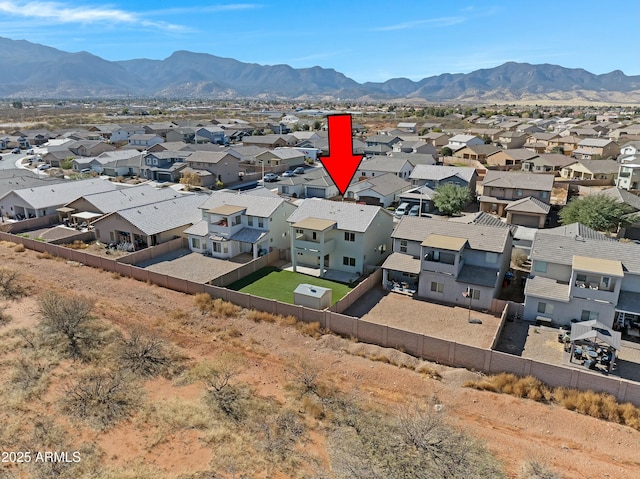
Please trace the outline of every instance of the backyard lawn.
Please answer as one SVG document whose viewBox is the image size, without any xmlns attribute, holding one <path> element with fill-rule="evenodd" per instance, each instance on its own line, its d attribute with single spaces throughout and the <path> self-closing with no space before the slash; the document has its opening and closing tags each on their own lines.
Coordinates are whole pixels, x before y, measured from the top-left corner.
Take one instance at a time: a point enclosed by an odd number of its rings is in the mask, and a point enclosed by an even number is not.
<svg viewBox="0 0 640 479">
<path fill-rule="evenodd" d="M 314 277 L 270 267 L 266 267 L 228 286 L 227 288 L 265 298 L 274 299 L 282 302 L 294 304 L 294 290 L 301 283 L 313 285 L 332 289 L 332 305 L 346 295 L 352 288 L 346 285 Z"/>
</svg>

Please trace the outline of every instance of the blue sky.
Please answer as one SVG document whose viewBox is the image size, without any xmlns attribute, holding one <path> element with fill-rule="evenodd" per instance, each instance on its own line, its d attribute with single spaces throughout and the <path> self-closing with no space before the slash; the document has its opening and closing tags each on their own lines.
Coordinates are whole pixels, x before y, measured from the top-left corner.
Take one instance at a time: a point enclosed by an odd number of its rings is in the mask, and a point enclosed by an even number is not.
<svg viewBox="0 0 640 479">
<path fill-rule="evenodd" d="M 126 60 L 136 58 L 164 59 L 177 50 L 188 50 L 262 64 L 288 64 L 297 68 L 316 66 L 335 69 L 360 82 L 403 77 L 415 80 L 442 73 L 465 73 L 481 68 L 491 68 L 508 61 L 556 64 L 573 68 L 579 67 L 598 74 L 618 69 L 629 75 L 640 75 L 640 2 L 636 0 L 618 0 L 607 2 L 588 0 L 520 1 L 516 0 L 444 1 L 315 0 L 281 1 L 241 0 L 198 2 L 68 0 L 58 1 L 0 1 L 0 36 L 17 40 L 22 39 L 71 52 L 86 51 L 108 60 Z"/>
</svg>

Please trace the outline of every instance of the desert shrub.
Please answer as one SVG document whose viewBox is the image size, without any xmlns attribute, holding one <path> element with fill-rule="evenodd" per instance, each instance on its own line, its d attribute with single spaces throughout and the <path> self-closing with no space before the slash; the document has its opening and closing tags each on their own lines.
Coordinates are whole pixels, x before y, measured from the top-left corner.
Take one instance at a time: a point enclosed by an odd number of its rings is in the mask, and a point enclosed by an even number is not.
<svg viewBox="0 0 640 479">
<path fill-rule="evenodd" d="M 518 479 L 562 479 L 562 476 L 549 469 L 537 461 L 533 460 L 529 460 L 523 464 L 520 470 L 518 475 Z"/>
<path fill-rule="evenodd" d="M 39 259 L 51 259 L 54 257 L 48 252 L 43 252 L 41 253 L 37 253 L 36 256 Z"/>
<path fill-rule="evenodd" d="M 108 370 L 91 369 L 81 374 L 78 380 L 64 388 L 65 393 L 62 402 L 62 410 L 72 417 L 86 422 L 98 429 L 107 429 L 123 419 L 129 416 L 138 402 L 139 392 L 132 381 L 120 372 L 115 372 Z"/>
<path fill-rule="evenodd" d="M 0 296 L 9 299 L 14 299 L 23 295 L 25 291 L 20 281 L 20 275 L 17 271 L 7 268 L 0 268 Z"/>
<path fill-rule="evenodd" d="M 72 294 L 63 295 L 55 292 L 46 292 L 38 299 L 39 311 L 42 317 L 40 324 L 45 335 L 64 340 L 67 353 L 74 359 L 86 359 L 85 352 L 95 340 L 94 333 L 89 326 L 89 322 L 93 319 L 91 313 L 93 306 L 93 301 L 85 297 Z"/>
<path fill-rule="evenodd" d="M 249 310 L 246 314 L 247 319 L 256 322 L 266 322 L 273 323 L 277 322 L 277 316 L 271 313 L 255 310 Z"/>
<path fill-rule="evenodd" d="M 154 424 L 165 424 L 171 432 L 180 429 L 205 429 L 211 425 L 212 419 L 206 406 L 200 402 L 196 401 L 190 401 L 178 398 L 171 398 L 171 399 L 149 403 L 145 404 L 137 419 L 144 422 Z"/>
<path fill-rule="evenodd" d="M 48 385 L 48 378 L 46 374 L 49 368 L 46 362 L 28 356 L 22 355 L 16 361 L 13 368 L 11 378 L 11 382 L 13 386 L 27 397 L 37 396 L 44 391 Z"/>
<path fill-rule="evenodd" d="M 76 240 L 72 243 L 63 244 L 62 246 L 67 248 L 76 250 L 85 249 L 89 247 L 89 244 L 79 240 Z"/>
<path fill-rule="evenodd" d="M 198 308 L 203 315 L 208 314 L 217 317 L 221 317 L 225 318 L 234 316 L 240 313 L 241 308 L 231 303 L 218 298 L 216 300 L 206 293 L 199 293 L 195 295 L 195 301 Z"/>
<path fill-rule="evenodd" d="M 25 252 L 26 249 L 24 245 L 22 244 L 18 244 L 14 247 L 14 251 L 20 253 Z"/>
<path fill-rule="evenodd" d="M 118 348 L 118 359 L 123 368 L 137 375 L 148 377 L 153 377 L 168 369 L 171 361 L 168 355 L 164 341 L 150 333 L 137 329 L 132 332 L 128 338 L 122 338 Z"/>
</svg>

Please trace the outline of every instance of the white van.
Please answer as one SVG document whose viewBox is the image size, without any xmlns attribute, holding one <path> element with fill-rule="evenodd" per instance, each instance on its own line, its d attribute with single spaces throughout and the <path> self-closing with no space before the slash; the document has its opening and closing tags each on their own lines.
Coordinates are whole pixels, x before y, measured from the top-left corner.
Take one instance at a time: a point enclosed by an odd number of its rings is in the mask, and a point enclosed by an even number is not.
<svg viewBox="0 0 640 479">
<path fill-rule="evenodd" d="M 402 216 L 407 214 L 409 210 L 409 204 L 405 202 L 403 203 L 402 203 L 396 208 L 395 212 L 395 216 Z"/>
</svg>

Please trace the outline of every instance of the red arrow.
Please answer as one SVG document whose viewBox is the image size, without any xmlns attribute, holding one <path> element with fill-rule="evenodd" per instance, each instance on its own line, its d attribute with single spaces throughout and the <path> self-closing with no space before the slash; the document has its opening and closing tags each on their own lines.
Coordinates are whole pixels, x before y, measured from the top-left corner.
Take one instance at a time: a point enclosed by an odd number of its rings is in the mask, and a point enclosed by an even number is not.
<svg viewBox="0 0 640 479">
<path fill-rule="evenodd" d="M 353 155 L 353 147 L 351 115 L 347 114 L 339 114 L 335 115 L 328 115 L 328 134 L 329 156 L 320 159 L 332 180 L 338 188 L 342 196 L 351 182 L 362 160 L 363 155 Z"/>
</svg>

